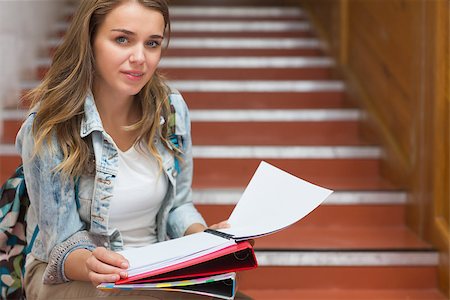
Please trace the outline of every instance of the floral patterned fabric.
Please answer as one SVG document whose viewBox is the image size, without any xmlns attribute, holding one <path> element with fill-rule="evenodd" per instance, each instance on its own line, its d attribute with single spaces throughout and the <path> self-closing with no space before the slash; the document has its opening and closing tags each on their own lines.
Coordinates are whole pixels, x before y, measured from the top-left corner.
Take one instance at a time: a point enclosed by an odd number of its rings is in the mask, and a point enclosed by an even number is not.
<svg viewBox="0 0 450 300">
<path fill-rule="evenodd" d="M 12 177 L 10 177 L 0 189 L 0 287 L 1 299 L 25 299 L 25 295 L 22 286 L 22 281 L 24 273 L 24 266 L 27 249 L 26 248 L 26 240 L 25 236 L 26 228 L 26 213 L 29 203 L 22 167 L 20 166 Z"/>
</svg>

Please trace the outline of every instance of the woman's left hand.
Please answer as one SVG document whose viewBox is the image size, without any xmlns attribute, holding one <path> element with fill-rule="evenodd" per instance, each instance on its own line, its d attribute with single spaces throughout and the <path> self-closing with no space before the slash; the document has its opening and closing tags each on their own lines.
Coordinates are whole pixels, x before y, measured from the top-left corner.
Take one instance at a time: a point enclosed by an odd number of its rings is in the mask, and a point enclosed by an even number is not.
<svg viewBox="0 0 450 300">
<path fill-rule="evenodd" d="M 202 224 L 198 223 L 192 224 L 186 231 L 184 235 L 187 235 L 199 232 L 201 232 L 208 228 L 211 229 L 215 229 L 213 230 L 228 228 L 230 227 L 229 223 L 226 221 L 222 221 L 222 222 L 206 227 Z"/>
<path fill-rule="evenodd" d="M 219 223 L 212 225 L 207 228 L 211 229 L 215 229 L 213 230 L 222 229 L 229 228 L 230 226 L 230 225 L 226 219 L 225 221 L 223 221 Z"/>
</svg>

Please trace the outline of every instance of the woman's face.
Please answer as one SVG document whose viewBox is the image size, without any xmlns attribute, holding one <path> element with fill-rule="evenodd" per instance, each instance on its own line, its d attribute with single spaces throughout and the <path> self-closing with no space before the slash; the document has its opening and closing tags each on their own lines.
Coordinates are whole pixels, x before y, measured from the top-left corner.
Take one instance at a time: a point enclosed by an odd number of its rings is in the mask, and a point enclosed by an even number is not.
<svg viewBox="0 0 450 300">
<path fill-rule="evenodd" d="M 114 8 L 105 18 L 103 22 L 98 28 L 93 43 L 93 48 L 95 60 L 95 66 L 94 89 L 119 97 L 129 97 L 137 94 L 151 78 L 155 71 L 160 60 L 164 29 L 164 18 L 160 12 L 147 8 L 134 1 L 127 1 Z"/>
</svg>

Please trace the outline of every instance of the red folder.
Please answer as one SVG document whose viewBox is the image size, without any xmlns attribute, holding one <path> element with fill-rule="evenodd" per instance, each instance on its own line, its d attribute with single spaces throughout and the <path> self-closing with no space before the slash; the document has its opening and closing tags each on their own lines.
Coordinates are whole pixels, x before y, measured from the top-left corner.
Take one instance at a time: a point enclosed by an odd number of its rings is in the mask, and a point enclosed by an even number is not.
<svg viewBox="0 0 450 300">
<path fill-rule="evenodd" d="M 247 241 L 242 241 L 227 247 L 194 259 L 172 265 L 159 269 L 151 270 L 117 281 L 116 284 L 134 283 L 147 283 L 179 279 L 183 279 L 220 274 L 231 272 L 253 269 L 257 267 L 257 262 L 252 245 Z"/>
</svg>

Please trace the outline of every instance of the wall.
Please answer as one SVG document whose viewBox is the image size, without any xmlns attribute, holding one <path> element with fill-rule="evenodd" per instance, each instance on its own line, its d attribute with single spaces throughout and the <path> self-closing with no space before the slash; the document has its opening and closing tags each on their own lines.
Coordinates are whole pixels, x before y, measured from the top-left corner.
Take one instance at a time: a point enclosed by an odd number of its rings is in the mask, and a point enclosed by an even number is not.
<svg viewBox="0 0 450 300">
<path fill-rule="evenodd" d="M 4 0 L 0 2 L 0 120 L 2 108 L 6 106 L 16 105 L 19 98 L 20 92 L 19 88 L 21 80 L 33 79 L 36 59 L 42 56 L 47 41 L 51 34 L 58 17 L 61 9 L 64 4 L 64 0 Z"/>
<path fill-rule="evenodd" d="M 450 222 L 449 213 L 450 191 L 449 161 L 450 151 L 449 141 L 450 129 L 449 75 L 450 71 L 449 31 L 449 0 L 376 0 L 371 1 L 349 0 L 302 0 L 302 4 L 309 12 L 312 19 L 319 29 L 319 33 L 328 43 L 327 50 L 340 63 L 342 74 L 347 81 L 350 99 L 356 104 L 364 108 L 367 113 L 366 125 L 362 133 L 368 140 L 376 136 L 386 150 L 383 162 L 383 174 L 409 190 L 407 222 L 415 232 L 441 249 L 442 286 L 448 291 Z"/>
</svg>

